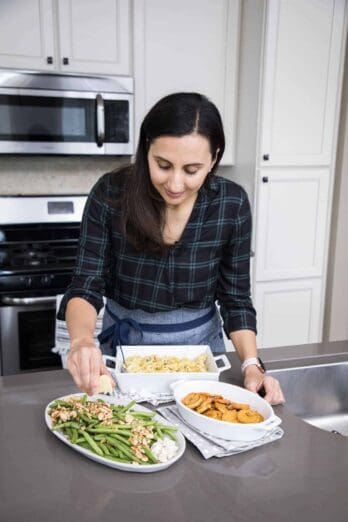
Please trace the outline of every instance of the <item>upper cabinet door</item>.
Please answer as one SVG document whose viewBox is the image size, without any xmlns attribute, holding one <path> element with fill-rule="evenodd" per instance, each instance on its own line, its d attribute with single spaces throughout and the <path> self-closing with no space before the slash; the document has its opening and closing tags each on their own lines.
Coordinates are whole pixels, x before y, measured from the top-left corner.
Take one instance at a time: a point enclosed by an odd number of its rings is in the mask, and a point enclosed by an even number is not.
<svg viewBox="0 0 348 522">
<path fill-rule="evenodd" d="M 265 43 L 261 124 L 260 154 L 259 165 L 264 166 L 301 165 L 329 165 L 332 153 L 333 135 L 335 124 L 335 107 L 340 74 L 340 59 L 344 43 L 344 18 L 345 0 L 269 0 Z"/>
<path fill-rule="evenodd" d="M 52 0 L 27 0 L 22 2 L 14 1 L 2 2 L 0 13 L 0 67 L 5 68 L 31 69 L 46 70 L 54 70 L 55 66 L 54 35 L 54 30 Z"/>
<path fill-rule="evenodd" d="M 130 35 L 129 0 L 59 0 L 58 5 L 59 38 L 60 48 L 60 67 L 61 71 L 73 72 L 130 75 Z"/>
<path fill-rule="evenodd" d="M 196 91 L 206 95 L 216 104 L 222 115 L 226 137 L 226 147 L 222 165 L 234 164 L 235 125 L 236 115 L 236 96 L 237 92 L 240 14 L 240 0 L 174 0 L 134 0 L 134 66 L 136 98 L 136 115 L 135 128 L 138 129 L 145 114 L 157 100 L 165 95 L 179 91 Z"/>
</svg>

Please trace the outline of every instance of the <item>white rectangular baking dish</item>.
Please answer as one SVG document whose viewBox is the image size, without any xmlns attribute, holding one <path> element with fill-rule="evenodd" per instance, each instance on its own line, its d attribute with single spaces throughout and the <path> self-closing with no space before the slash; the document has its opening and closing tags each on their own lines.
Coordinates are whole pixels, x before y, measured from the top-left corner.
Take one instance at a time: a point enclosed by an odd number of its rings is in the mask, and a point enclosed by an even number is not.
<svg viewBox="0 0 348 522">
<path fill-rule="evenodd" d="M 172 391 L 169 386 L 172 382 L 177 381 L 182 379 L 187 380 L 197 379 L 218 381 L 220 373 L 230 368 L 231 366 L 225 354 L 214 356 L 208 345 L 142 345 L 138 346 L 122 346 L 124 358 L 136 355 L 141 356 L 155 355 L 194 359 L 201 355 L 207 355 L 207 360 L 208 372 L 183 372 L 161 373 L 128 373 L 123 370 L 123 359 L 121 350 L 118 349 L 116 358 L 105 355 L 103 357 L 105 363 L 109 360 L 115 362 L 115 368 L 110 370 L 114 375 L 117 385 L 122 392 L 129 393 L 135 392 L 159 393 L 171 394 Z M 217 361 L 221 361 L 222 365 L 218 368 Z"/>
</svg>

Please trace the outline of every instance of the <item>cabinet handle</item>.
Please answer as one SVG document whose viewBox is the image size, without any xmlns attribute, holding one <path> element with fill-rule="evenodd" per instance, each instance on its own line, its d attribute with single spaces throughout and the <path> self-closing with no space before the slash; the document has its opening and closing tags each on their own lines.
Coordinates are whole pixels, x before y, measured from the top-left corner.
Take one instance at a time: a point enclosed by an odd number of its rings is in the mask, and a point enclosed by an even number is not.
<svg viewBox="0 0 348 522">
<path fill-rule="evenodd" d="M 263 176 L 262 179 L 263 184 L 264 183 L 268 183 L 269 179 L 268 176 Z"/>
<path fill-rule="evenodd" d="M 67 57 L 63 57 L 62 63 L 64 64 L 62 65 L 69 65 L 69 58 Z"/>
<path fill-rule="evenodd" d="M 48 56 L 47 59 L 47 64 L 53 64 L 53 57 L 52 56 Z"/>
<path fill-rule="evenodd" d="M 264 154 L 263 156 L 263 160 L 266 161 L 270 160 L 269 159 L 269 154 Z"/>
</svg>

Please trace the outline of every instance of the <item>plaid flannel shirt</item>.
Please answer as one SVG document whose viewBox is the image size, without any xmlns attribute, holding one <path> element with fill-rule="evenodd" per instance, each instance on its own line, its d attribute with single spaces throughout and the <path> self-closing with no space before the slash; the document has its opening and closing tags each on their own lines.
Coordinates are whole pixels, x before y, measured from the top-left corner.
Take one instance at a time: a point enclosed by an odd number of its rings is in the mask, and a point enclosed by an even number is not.
<svg viewBox="0 0 348 522">
<path fill-rule="evenodd" d="M 251 215 L 249 202 L 245 190 L 235 183 L 217 175 L 211 180 L 209 189 L 201 187 L 189 220 L 180 239 L 164 256 L 137 252 L 121 233 L 119 225 L 120 213 L 116 205 L 109 202 L 116 201 L 123 187 L 124 173 L 108 173 L 101 177 L 91 191 L 85 207 L 81 228 L 76 265 L 71 283 L 62 301 L 58 314 L 58 319 L 64 319 L 67 301 L 74 296 L 84 298 L 99 311 L 103 305 L 103 295 L 129 309 L 141 309 L 147 312 L 169 311 L 182 307 L 201 309 L 211 306 L 216 300 L 219 304 L 226 334 L 239 329 L 248 329 L 256 331 L 256 314 L 250 298 L 250 261 Z"/>
</svg>

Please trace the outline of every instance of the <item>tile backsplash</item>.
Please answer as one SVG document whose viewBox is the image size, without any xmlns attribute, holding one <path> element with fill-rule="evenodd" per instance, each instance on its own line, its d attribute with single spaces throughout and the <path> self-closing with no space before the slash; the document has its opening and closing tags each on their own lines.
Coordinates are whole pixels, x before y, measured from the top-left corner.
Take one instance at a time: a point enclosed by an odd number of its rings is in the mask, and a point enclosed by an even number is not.
<svg viewBox="0 0 348 522">
<path fill-rule="evenodd" d="M 62 156 L 2 156 L 0 160 L 0 195 L 39 195 L 85 194 L 89 193 L 90 189 L 101 175 L 123 164 L 129 163 L 131 157 L 96 157 L 90 156 L 86 157 Z"/>
<path fill-rule="evenodd" d="M 96 157 L 91 156 L 0 156 L 0 195 L 56 195 L 87 194 L 95 183 L 103 174 L 123 165 L 130 164 L 131 156 Z M 230 179 L 234 179 L 232 167 L 219 167 L 219 174 Z M 248 192 L 247 180 L 243 180 Z M 236 178 L 234 181 L 241 182 Z"/>
</svg>

